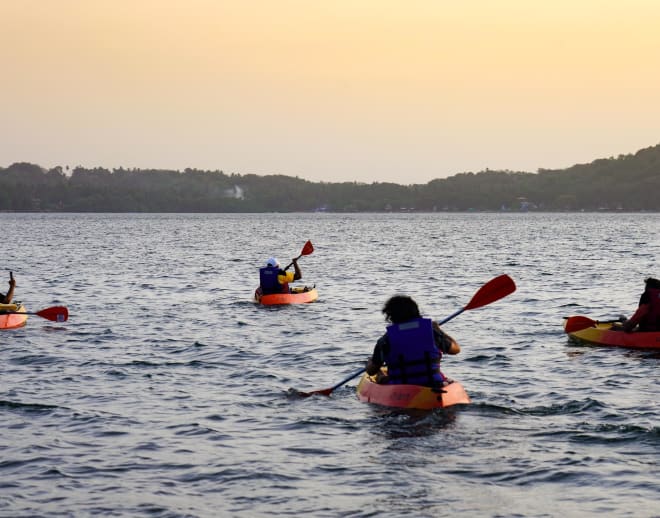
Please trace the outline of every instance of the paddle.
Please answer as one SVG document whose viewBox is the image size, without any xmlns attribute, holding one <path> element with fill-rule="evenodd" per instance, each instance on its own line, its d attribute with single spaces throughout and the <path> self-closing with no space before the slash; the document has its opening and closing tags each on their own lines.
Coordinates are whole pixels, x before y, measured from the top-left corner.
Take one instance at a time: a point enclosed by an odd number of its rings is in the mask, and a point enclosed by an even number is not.
<svg viewBox="0 0 660 518">
<path fill-rule="evenodd" d="M 57 322 L 64 322 L 68 320 L 68 309 L 63 306 L 54 306 L 52 307 L 46 308 L 37 312 L 2 312 L 2 314 L 17 314 L 36 315 L 49 320 Z"/>
<path fill-rule="evenodd" d="M 2 302 L 7 301 L 7 303 L 11 302 L 11 300 L 13 296 L 15 283 L 12 270 L 9 273 L 10 278 L 10 282 L 9 283 L 10 287 Z"/>
<path fill-rule="evenodd" d="M 566 321 L 564 325 L 565 332 L 570 334 L 590 327 L 594 327 L 598 324 L 613 324 L 621 321 L 622 320 L 599 321 L 594 320 L 584 316 L 572 316 L 570 317 L 565 317 Z"/>
<path fill-rule="evenodd" d="M 465 311 L 482 307 L 498 300 L 514 292 L 516 288 L 514 281 L 509 276 L 505 274 L 492 279 L 480 288 L 473 296 L 468 304 L 448 317 L 437 323 L 441 326 L 451 320 Z M 328 396 L 336 389 L 363 373 L 366 369 L 362 368 L 333 386 L 325 389 L 309 392 L 298 392 L 298 396 L 307 397 L 317 394 Z"/>
<path fill-rule="evenodd" d="M 301 251 L 300 255 L 294 260 L 299 260 L 302 256 L 306 255 L 310 255 L 314 250 L 312 243 L 308 240 L 305 244 Z M 283 270 L 288 270 L 293 264 L 293 262 L 292 262 Z"/>
</svg>

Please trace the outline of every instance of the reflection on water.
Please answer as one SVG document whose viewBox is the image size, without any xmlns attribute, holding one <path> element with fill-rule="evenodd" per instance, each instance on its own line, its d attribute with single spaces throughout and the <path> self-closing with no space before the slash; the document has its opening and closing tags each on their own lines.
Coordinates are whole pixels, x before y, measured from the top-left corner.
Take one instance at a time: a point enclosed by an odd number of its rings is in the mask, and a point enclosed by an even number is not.
<svg viewBox="0 0 660 518">
<path fill-rule="evenodd" d="M 378 416 L 378 422 L 369 427 L 372 433 L 392 439 L 407 437 L 422 437 L 445 433 L 447 428 L 451 427 L 455 421 L 459 409 L 455 407 L 444 409 L 426 410 L 404 409 L 393 409 L 379 408 L 374 406 L 370 412 Z"/>
</svg>

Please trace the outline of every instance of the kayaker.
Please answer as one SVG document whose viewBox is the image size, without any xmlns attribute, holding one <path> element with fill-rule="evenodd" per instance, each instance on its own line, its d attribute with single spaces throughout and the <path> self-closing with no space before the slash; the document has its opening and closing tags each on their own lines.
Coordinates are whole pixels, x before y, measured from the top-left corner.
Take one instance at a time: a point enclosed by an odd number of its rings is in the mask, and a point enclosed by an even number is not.
<svg viewBox="0 0 660 518">
<path fill-rule="evenodd" d="M 430 319 L 421 317 L 417 304 L 410 296 L 397 295 L 390 298 L 383 307 L 382 312 L 389 323 L 386 332 L 377 342 L 371 358 L 367 361 L 366 370 L 369 375 L 377 375 L 377 383 L 402 384 L 409 384 L 436 387 L 442 386 L 446 377 L 440 372 L 440 362 L 443 354 L 458 354 L 461 348 L 454 339 L 440 329 L 439 325 Z M 379 368 L 384 365 L 389 368 L 386 377 Z"/>
<path fill-rule="evenodd" d="M 660 331 L 660 280 L 648 277 L 645 281 L 645 290 L 641 295 L 637 309 L 631 318 L 623 321 L 623 331 L 628 332 L 638 331 L 645 332 L 655 332 Z"/>
<path fill-rule="evenodd" d="M 13 272 L 10 272 L 10 279 L 8 282 L 10 287 L 6 295 L 0 294 L 0 303 L 5 304 L 10 304 L 13 298 L 16 282 L 13 276 Z"/>
<path fill-rule="evenodd" d="M 289 293 L 289 283 L 301 279 L 302 277 L 301 271 L 296 258 L 292 259 L 291 265 L 294 267 L 294 272 L 290 272 L 288 269 L 281 270 L 279 261 L 274 257 L 270 257 L 267 262 L 265 267 L 260 268 L 260 289 L 262 295 L 278 293 Z"/>
</svg>

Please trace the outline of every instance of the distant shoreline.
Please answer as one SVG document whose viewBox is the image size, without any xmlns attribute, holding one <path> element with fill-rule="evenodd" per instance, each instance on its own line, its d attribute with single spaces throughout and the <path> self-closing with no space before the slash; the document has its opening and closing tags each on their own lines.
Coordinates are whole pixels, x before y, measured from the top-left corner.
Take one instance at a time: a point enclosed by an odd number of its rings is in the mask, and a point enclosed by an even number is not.
<svg viewBox="0 0 660 518">
<path fill-rule="evenodd" d="M 313 182 L 283 175 L 226 174 L 221 171 L 113 169 L 77 167 L 65 172 L 60 166 L 47 170 L 35 164 L 19 163 L 0 169 L 0 211 L 25 212 L 118 213 L 402 213 L 499 212 L 503 213 L 538 212 L 611 212 L 660 212 L 660 144 L 633 154 L 596 160 L 589 164 L 579 164 L 563 170 L 540 170 L 536 173 L 488 170 L 475 173 L 467 172 L 421 184 L 402 185 L 382 182 L 368 184 L 355 182 Z"/>
</svg>

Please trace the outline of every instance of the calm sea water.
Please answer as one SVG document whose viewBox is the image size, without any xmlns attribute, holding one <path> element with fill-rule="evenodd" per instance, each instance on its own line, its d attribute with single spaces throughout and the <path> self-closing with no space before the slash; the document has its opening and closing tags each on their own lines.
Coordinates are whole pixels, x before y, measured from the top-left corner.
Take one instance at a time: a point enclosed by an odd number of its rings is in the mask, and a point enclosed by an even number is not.
<svg viewBox="0 0 660 518">
<path fill-rule="evenodd" d="M 4 243 L 0 292 L 11 269 L 17 278 L 17 297 L 33 312 L 59 303 L 69 307 L 70 321 L 60 325 L 32 315 L 24 329 L 0 332 L 0 516 L 330 516 L 640 516 L 660 516 L 660 354 L 570 344 L 562 330 L 562 316 L 576 314 L 605 319 L 633 313 L 646 275 L 660 276 L 660 214 L 290 214 L 260 215 L 0 214 Z M 297 398 L 288 389 L 308 391 L 329 387 L 361 367 L 385 325 L 379 308 L 394 292 L 413 295 L 425 315 L 441 320 L 464 306 L 483 283 L 505 272 L 517 282 L 517 292 L 485 308 L 465 312 L 443 327 L 462 344 L 462 354 L 445 360 L 444 372 L 463 383 L 474 404 L 449 411 L 417 412 L 393 411 L 361 403 L 355 397 L 355 379 L 326 397 Z M 316 284 L 321 298 L 314 304 L 277 308 L 256 307 L 251 301 L 260 265 L 272 254 L 287 264 L 310 239 L 315 253 L 300 259 L 304 283 Z"/>
</svg>

